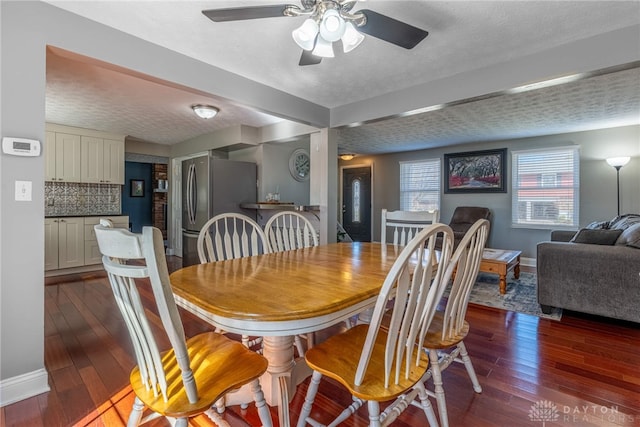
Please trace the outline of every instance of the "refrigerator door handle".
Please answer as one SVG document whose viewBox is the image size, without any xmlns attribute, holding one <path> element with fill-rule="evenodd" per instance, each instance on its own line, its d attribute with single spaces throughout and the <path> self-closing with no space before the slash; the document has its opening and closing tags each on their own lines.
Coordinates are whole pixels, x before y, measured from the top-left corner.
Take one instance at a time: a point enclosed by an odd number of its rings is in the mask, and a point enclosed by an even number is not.
<svg viewBox="0 0 640 427">
<path fill-rule="evenodd" d="M 194 198 L 194 177 L 195 165 L 190 163 L 187 176 L 187 193 L 186 197 L 187 207 L 187 211 L 190 225 L 195 223 L 195 219 Z"/>
</svg>

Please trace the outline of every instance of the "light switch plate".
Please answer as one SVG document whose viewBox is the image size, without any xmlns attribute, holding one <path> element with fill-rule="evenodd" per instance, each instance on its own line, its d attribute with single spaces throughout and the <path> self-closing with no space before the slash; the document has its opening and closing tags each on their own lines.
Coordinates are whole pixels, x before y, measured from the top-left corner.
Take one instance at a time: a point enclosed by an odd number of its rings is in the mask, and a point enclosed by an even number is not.
<svg viewBox="0 0 640 427">
<path fill-rule="evenodd" d="M 15 201 L 32 201 L 32 181 L 15 181 Z"/>
</svg>

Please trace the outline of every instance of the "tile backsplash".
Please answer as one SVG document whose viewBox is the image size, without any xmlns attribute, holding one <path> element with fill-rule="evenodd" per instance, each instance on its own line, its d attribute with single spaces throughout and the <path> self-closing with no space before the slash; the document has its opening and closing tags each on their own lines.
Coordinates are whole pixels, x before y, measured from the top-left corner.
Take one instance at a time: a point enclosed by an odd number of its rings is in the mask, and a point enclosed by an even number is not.
<svg viewBox="0 0 640 427">
<path fill-rule="evenodd" d="M 82 183 L 45 182 L 45 216 L 75 216 L 98 215 L 117 215 L 121 214 L 121 185 L 113 185 Z"/>
</svg>

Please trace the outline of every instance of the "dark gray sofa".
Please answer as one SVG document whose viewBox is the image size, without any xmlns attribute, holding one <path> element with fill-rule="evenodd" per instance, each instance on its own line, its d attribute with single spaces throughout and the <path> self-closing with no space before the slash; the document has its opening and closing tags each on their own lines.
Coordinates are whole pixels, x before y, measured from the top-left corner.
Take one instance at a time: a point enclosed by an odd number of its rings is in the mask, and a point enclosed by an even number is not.
<svg viewBox="0 0 640 427">
<path fill-rule="evenodd" d="M 607 223 L 596 223 L 605 233 L 617 224 L 624 228 L 614 243 L 599 241 L 598 244 L 579 243 L 578 233 L 571 231 L 552 231 L 550 242 L 542 242 L 537 245 L 537 274 L 538 300 L 543 312 L 550 312 L 551 307 L 555 307 L 629 321 L 640 323 L 640 245 L 640 216 L 636 216 L 637 222 L 629 221 L 629 217 L 634 215 L 626 215 L 628 224 L 621 224 L 619 217 Z"/>
</svg>

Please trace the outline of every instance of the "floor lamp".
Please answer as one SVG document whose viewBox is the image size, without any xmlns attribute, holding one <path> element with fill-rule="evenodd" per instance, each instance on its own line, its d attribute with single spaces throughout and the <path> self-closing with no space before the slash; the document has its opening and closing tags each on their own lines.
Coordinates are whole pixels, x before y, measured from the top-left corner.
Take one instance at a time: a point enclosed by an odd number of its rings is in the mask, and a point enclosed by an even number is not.
<svg viewBox="0 0 640 427">
<path fill-rule="evenodd" d="M 607 158 L 606 160 L 608 164 L 616 169 L 617 179 L 617 215 L 620 216 L 620 189 L 619 176 L 620 168 L 628 163 L 631 157 L 614 157 L 612 158 Z"/>
</svg>

